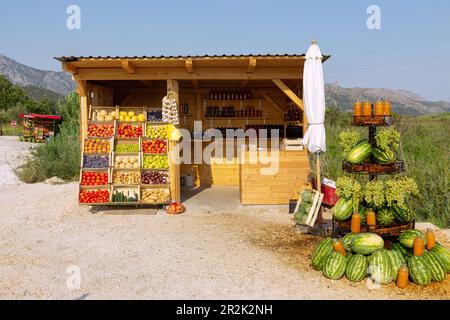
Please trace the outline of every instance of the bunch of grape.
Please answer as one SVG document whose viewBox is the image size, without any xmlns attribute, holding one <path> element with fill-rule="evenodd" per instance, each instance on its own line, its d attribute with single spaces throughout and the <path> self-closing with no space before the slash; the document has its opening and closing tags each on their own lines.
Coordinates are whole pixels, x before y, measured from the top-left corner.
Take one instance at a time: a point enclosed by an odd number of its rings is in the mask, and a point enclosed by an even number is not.
<svg viewBox="0 0 450 320">
<path fill-rule="evenodd" d="M 141 180 L 143 184 L 152 185 L 164 185 L 168 183 L 168 173 L 163 171 L 144 171 L 141 176 Z"/>
<path fill-rule="evenodd" d="M 363 195 L 361 186 L 359 182 L 354 179 L 348 178 L 350 177 L 339 177 L 336 183 L 336 193 L 339 197 L 352 200 L 354 208 L 358 208 L 360 202 Z"/>
<path fill-rule="evenodd" d="M 376 142 L 378 148 L 386 152 L 390 152 L 388 151 L 394 152 L 398 150 L 400 145 L 400 134 L 395 128 L 391 127 L 383 127 L 378 130 L 378 131 L 375 138 Z"/>
<path fill-rule="evenodd" d="M 418 187 L 416 183 L 412 178 L 406 177 L 401 178 L 393 179 L 386 181 L 386 201 L 389 207 L 393 205 L 393 204 L 397 204 L 400 208 L 407 209 L 406 198 L 410 195 L 417 195 L 419 191 L 418 192 Z"/>
<path fill-rule="evenodd" d="M 143 168 L 146 169 L 168 169 L 168 157 L 164 155 L 145 155 L 143 158 Z"/>
<path fill-rule="evenodd" d="M 147 121 L 152 122 L 162 122 L 162 111 L 151 111 L 147 112 Z"/>
<path fill-rule="evenodd" d="M 146 133 L 146 137 L 154 139 L 167 139 L 168 137 L 168 133 L 167 126 L 162 125 L 160 126 L 147 126 Z"/>
<path fill-rule="evenodd" d="M 352 148 L 356 146 L 356 145 L 361 139 L 361 134 L 357 131 L 353 129 L 350 130 L 348 130 L 342 131 L 339 135 L 340 140 L 339 144 L 342 149 L 342 154 L 345 158 L 346 157 L 348 153 Z"/>
<path fill-rule="evenodd" d="M 137 143 L 131 143 L 129 144 L 116 144 L 115 148 L 115 152 L 118 153 L 135 153 L 139 152 L 139 144 Z"/>
<path fill-rule="evenodd" d="M 86 168 L 108 168 L 109 166 L 109 157 L 107 156 L 88 156 L 84 155 L 83 158 L 83 167 Z"/>
<path fill-rule="evenodd" d="M 379 208 L 384 207 L 385 203 L 386 203 L 385 194 L 385 186 L 382 180 L 374 180 L 368 182 L 365 187 L 364 194 L 364 199 L 366 203 L 375 208 Z"/>
</svg>

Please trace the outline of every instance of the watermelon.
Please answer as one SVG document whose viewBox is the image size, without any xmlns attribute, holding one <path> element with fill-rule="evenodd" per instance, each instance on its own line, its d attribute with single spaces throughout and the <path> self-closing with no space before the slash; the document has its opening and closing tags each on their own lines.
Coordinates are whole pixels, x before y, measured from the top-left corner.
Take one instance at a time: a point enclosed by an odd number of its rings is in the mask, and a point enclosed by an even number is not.
<svg viewBox="0 0 450 320">
<path fill-rule="evenodd" d="M 383 151 L 377 148 L 373 148 L 371 151 L 371 153 L 376 162 L 382 164 L 389 164 L 395 162 L 396 158 L 394 152 L 390 151 Z"/>
<path fill-rule="evenodd" d="M 349 163 L 354 164 L 359 164 L 363 162 L 370 156 L 371 150 L 371 146 L 367 140 L 363 140 L 362 142 L 358 143 L 355 147 L 351 149 L 347 155 L 346 159 Z"/>
<path fill-rule="evenodd" d="M 450 274 L 450 251 L 445 247 L 439 244 L 436 244 L 435 247 L 432 248 L 431 252 L 433 252 L 437 257 L 448 274 L 449 272 Z"/>
<path fill-rule="evenodd" d="M 369 255 L 380 249 L 384 248 L 384 239 L 379 236 L 373 233 L 362 233 L 355 235 L 351 242 L 351 247 L 353 252 L 365 255 Z"/>
<path fill-rule="evenodd" d="M 332 213 L 335 219 L 341 221 L 347 220 L 348 219 L 352 216 L 353 210 L 353 206 L 352 201 L 351 199 L 347 200 L 343 198 L 340 198 L 332 209 Z"/>
<path fill-rule="evenodd" d="M 400 208 L 397 204 L 394 204 L 392 207 L 395 218 L 399 221 L 403 223 L 407 223 L 413 220 L 413 215 L 411 209 L 407 208 L 407 209 Z"/>
<path fill-rule="evenodd" d="M 312 265 L 315 270 L 320 271 L 322 270 L 326 260 L 331 253 L 334 252 L 333 245 L 333 241 L 332 239 L 327 237 L 322 241 L 319 244 L 314 251 L 312 255 Z"/>
<path fill-rule="evenodd" d="M 408 262 L 408 266 L 410 275 L 413 282 L 417 284 L 418 285 L 425 286 L 431 282 L 431 273 L 427 266 L 426 259 L 422 256 L 413 256 Z"/>
<path fill-rule="evenodd" d="M 393 243 L 391 248 L 392 250 L 400 252 L 406 261 L 410 258 L 411 258 L 413 254 L 412 254 L 411 250 L 403 246 L 399 243 Z"/>
<path fill-rule="evenodd" d="M 351 250 L 351 242 L 354 237 L 357 234 L 349 233 L 343 237 L 342 242 L 347 252 L 350 252 Z"/>
<path fill-rule="evenodd" d="M 347 263 L 346 272 L 345 274 L 348 280 L 352 282 L 358 282 L 364 279 L 367 273 L 368 263 L 368 262 L 365 256 L 360 254 L 356 254 L 349 257 L 347 257 Z"/>
<path fill-rule="evenodd" d="M 377 283 L 384 284 L 389 284 L 394 278 L 394 270 L 392 266 L 390 258 L 385 250 L 379 250 L 374 252 L 370 258 L 369 265 L 369 271 L 371 279 Z"/>
<path fill-rule="evenodd" d="M 394 282 L 396 280 L 399 268 L 404 264 L 406 264 L 406 260 L 400 252 L 395 250 L 389 250 L 388 249 L 387 254 L 390 260 L 393 270 L 393 278 Z"/>
<path fill-rule="evenodd" d="M 413 247 L 413 243 L 415 238 L 418 237 L 422 238 L 424 242 L 425 247 L 426 245 L 426 238 L 424 234 L 421 231 L 417 230 L 408 230 L 403 232 L 402 232 L 399 237 L 399 240 L 402 245 L 408 248 L 412 248 Z"/>
<path fill-rule="evenodd" d="M 443 281 L 446 277 L 446 270 L 445 270 L 436 254 L 431 251 L 428 251 L 423 253 L 423 257 L 431 274 L 431 280 L 434 281 L 438 282 Z"/>
<path fill-rule="evenodd" d="M 345 257 L 341 254 L 335 251 L 333 251 L 328 257 L 323 268 L 323 272 L 324 276 L 330 279 L 335 280 L 342 278 L 345 273 L 346 270 L 347 258 Z"/>
<path fill-rule="evenodd" d="M 378 211 L 376 216 L 378 224 L 382 225 L 383 226 L 387 226 L 391 225 L 394 221 L 395 220 L 395 216 L 392 209 L 386 208 L 385 208 Z"/>
</svg>

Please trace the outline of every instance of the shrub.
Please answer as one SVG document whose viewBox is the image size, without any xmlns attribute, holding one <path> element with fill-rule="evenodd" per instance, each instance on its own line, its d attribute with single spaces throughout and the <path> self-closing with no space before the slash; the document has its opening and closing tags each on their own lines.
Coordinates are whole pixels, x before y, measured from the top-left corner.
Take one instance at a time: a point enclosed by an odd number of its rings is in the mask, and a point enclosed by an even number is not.
<svg viewBox="0 0 450 320">
<path fill-rule="evenodd" d="M 77 94 L 73 93 L 59 101 L 57 107 L 58 112 L 63 118 L 63 122 L 60 126 L 60 133 L 44 145 L 39 146 L 33 150 L 31 159 L 17 170 L 17 174 L 21 180 L 27 183 L 33 183 L 43 181 L 48 178 L 56 176 L 65 180 L 72 180 L 78 177 L 80 168 L 80 152 L 79 129 L 79 100 Z"/>
</svg>

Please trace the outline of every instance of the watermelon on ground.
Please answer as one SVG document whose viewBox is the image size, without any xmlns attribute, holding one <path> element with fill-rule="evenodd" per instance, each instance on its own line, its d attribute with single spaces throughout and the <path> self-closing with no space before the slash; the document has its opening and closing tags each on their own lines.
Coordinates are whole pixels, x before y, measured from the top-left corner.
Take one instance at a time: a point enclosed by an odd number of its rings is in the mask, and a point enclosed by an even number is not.
<svg viewBox="0 0 450 320">
<path fill-rule="evenodd" d="M 379 251 L 374 252 L 370 258 L 369 263 L 369 271 L 371 279 L 380 284 L 389 284 L 393 280 L 394 276 L 393 277 L 394 271 L 390 259 L 386 251 L 382 250 L 377 250 Z"/>
<path fill-rule="evenodd" d="M 333 240 L 328 237 L 321 241 L 314 251 L 312 255 L 312 265 L 315 270 L 320 271 L 322 270 L 325 264 L 325 262 L 329 255 L 334 251 L 333 246 Z"/>
<path fill-rule="evenodd" d="M 414 256 L 409 259 L 408 263 L 409 273 L 411 277 L 412 281 L 418 285 L 424 286 L 428 285 L 431 281 L 431 273 L 423 256 Z"/>
<path fill-rule="evenodd" d="M 341 254 L 335 251 L 333 251 L 328 257 L 323 268 L 323 272 L 324 276 L 330 279 L 334 280 L 338 280 L 342 278 L 346 271 L 347 259 L 346 257 L 345 257 Z"/>
</svg>

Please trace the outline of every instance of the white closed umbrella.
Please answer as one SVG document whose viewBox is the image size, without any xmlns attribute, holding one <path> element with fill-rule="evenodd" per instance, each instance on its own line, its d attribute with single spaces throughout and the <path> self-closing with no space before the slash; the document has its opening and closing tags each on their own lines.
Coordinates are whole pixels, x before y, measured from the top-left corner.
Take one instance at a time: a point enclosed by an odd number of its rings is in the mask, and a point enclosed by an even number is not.
<svg viewBox="0 0 450 320">
<path fill-rule="evenodd" d="M 310 152 L 317 154 L 317 186 L 319 193 L 321 188 L 320 165 L 320 153 L 326 151 L 326 136 L 324 124 L 325 112 L 325 94 L 323 73 L 322 60 L 323 57 L 317 43 L 313 41 L 307 52 L 305 59 L 303 78 L 303 94 L 304 108 L 307 118 L 308 124 L 308 128 L 303 138 L 303 142 Z"/>
</svg>

